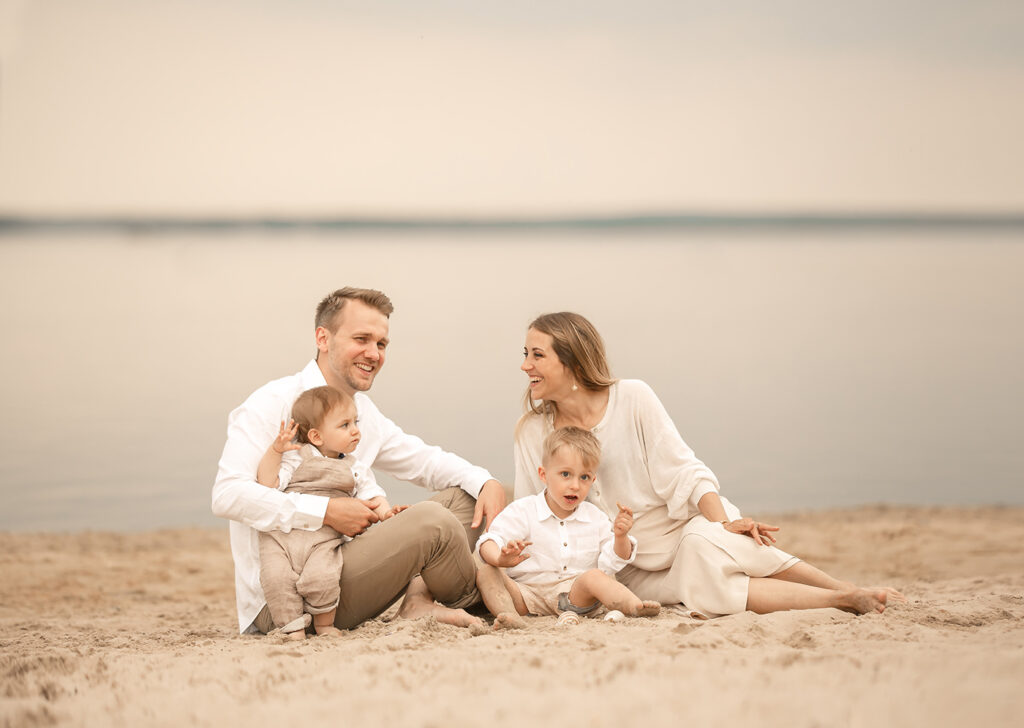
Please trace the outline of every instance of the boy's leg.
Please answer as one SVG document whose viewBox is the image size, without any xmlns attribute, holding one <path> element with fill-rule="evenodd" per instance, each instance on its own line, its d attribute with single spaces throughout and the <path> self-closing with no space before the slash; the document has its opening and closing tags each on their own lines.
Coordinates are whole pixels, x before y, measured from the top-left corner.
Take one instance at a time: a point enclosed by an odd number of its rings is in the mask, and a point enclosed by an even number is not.
<svg viewBox="0 0 1024 728">
<path fill-rule="evenodd" d="M 654 601 L 646 602 L 641 600 L 626 587 L 607 574 L 597 569 L 593 569 L 582 574 L 574 581 L 569 593 L 569 600 L 574 606 L 587 607 L 598 601 L 611 610 L 618 610 L 629 616 L 655 616 L 660 610 L 660 604 Z"/>
<path fill-rule="evenodd" d="M 381 613 L 397 599 L 417 574 L 421 574 L 432 595 L 448 607 L 459 608 L 473 603 L 479 599 L 475 584 L 475 566 L 467 544 L 465 530 L 452 514 L 436 502 L 424 501 L 389 519 L 373 526 L 341 548 L 345 562 L 340 581 L 340 600 L 334 625 L 341 629 L 349 629 Z"/>
<path fill-rule="evenodd" d="M 477 568 L 477 588 L 485 605 L 495 618 L 494 629 L 513 629 L 526 627 L 520 616 L 527 614 L 527 608 L 517 585 L 507 575 L 504 571 L 485 562 L 478 555 L 474 556 Z"/>
</svg>

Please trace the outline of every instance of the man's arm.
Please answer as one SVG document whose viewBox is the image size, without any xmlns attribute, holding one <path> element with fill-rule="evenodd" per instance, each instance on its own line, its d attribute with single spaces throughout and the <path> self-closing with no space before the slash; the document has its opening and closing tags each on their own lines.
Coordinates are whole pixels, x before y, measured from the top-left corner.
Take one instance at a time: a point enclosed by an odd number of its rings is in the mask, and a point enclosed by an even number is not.
<svg viewBox="0 0 1024 728">
<path fill-rule="evenodd" d="M 418 437 L 406 433 L 393 422 L 382 414 L 368 397 L 359 397 L 361 426 L 365 433 L 372 426 L 378 434 L 380 445 L 372 466 L 400 479 L 437 491 L 450 487 L 459 487 L 478 500 L 472 527 L 478 527 L 485 520 L 488 527 L 493 519 L 506 505 L 504 486 L 487 471 L 440 447 L 428 445 Z"/>
</svg>

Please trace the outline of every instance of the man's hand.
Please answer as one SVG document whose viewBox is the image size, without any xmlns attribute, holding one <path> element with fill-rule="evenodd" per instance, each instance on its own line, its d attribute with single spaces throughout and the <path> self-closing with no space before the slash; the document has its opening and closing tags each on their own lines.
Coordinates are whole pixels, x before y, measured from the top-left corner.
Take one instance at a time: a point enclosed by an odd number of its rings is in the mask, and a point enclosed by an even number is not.
<svg viewBox="0 0 1024 728">
<path fill-rule="evenodd" d="M 329 498 L 327 509 L 324 516 L 324 524 L 349 537 L 354 537 L 362 533 L 372 524 L 380 520 L 367 501 L 354 498 L 343 497 Z"/>
<path fill-rule="evenodd" d="M 504 488 L 499 481 L 493 479 L 485 482 L 478 496 L 471 527 L 475 529 L 485 520 L 485 530 L 489 529 L 492 521 L 507 504 Z"/>
</svg>

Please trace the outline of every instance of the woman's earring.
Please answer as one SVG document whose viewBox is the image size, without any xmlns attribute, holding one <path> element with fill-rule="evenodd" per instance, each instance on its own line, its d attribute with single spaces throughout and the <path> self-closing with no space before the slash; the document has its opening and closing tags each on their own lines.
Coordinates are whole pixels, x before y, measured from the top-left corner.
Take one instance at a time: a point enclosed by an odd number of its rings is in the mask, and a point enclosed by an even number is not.
<svg viewBox="0 0 1024 728">
<path fill-rule="evenodd" d="M 571 389 L 574 392 L 578 390 L 578 388 L 575 382 L 574 382 Z"/>
</svg>

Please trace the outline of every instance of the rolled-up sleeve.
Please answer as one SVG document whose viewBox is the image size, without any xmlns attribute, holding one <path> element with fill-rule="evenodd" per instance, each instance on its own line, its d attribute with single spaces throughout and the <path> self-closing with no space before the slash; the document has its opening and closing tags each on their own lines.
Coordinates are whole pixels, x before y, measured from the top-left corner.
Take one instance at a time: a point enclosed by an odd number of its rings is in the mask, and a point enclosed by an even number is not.
<svg viewBox="0 0 1024 728">
<path fill-rule="evenodd" d="M 460 457 L 437 446 L 428 445 L 420 438 L 406 433 L 392 421 L 379 412 L 368 398 L 360 399 L 360 418 L 372 417 L 379 430 L 381 441 L 380 448 L 373 461 L 373 467 L 398 479 L 408 481 L 431 490 L 438 491 L 451 487 L 459 487 L 477 499 L 484 484 L 494 478 L 487 470 L 472 464 Z"/>
</svg>

